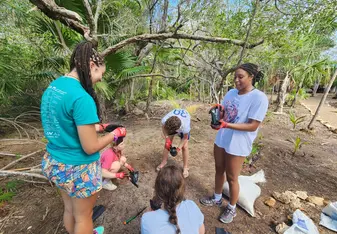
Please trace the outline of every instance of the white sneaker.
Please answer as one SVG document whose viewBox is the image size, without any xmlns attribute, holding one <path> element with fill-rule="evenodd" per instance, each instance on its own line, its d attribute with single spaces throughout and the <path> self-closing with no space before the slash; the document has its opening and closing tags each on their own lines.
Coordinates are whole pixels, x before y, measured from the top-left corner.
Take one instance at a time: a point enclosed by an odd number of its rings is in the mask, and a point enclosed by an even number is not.
<svg viewBox="0 0 337 234">
<path fill-rule="evenodd" d="M 103 183 L 103 189 L 109 190 L 112 191 L 116 189 L 117 187 L 117 186 L 113 184 L 111 180 L 104 180 Z"/>
</svg>

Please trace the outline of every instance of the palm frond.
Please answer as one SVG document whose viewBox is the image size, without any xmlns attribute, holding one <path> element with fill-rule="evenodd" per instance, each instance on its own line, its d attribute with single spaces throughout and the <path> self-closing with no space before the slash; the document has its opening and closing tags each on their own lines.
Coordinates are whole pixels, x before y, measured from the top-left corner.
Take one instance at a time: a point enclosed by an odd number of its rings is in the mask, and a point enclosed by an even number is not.
<svg viewBox="0 0 337 234">
<path fill-rule="evenodd" d="M 130 53 L 125 51 L 121 51 L 113 54 L 108 55 L 105 59 L 107 68 L 107 70 L 112 72 L 115 74 L 117 74 L 124 70 L 124 69 L 132 67 L 135 65 L 135 57 Z"/>
<path fill-rule="evenodd" d="M 141 72 L 143 72 L 149 69 L 149 67 L 145 66 L 139 66 L 135 67 L 127 68 L 123 70 L 118 74 L 116 78 L 118 79 L 125 78 L 136 75 L 137 74 Z"/>
<path fill-rule="evenodd" d="M 104 81 L 100 82 L 95 85 L 95 89 L 97 93 L 103 94 L 103 95 L 106 99 L 111 100 L 111 98 L 112 98 L 114 94 L 113 90 L 109 87 L 108 83 Z"/>
</svg>

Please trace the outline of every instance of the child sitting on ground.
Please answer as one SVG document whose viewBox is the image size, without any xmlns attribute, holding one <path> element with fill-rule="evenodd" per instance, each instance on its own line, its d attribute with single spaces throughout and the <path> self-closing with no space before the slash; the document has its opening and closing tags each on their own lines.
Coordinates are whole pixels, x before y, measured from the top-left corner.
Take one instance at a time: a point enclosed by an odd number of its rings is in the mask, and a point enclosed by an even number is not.
<svg viewBox="0 0 337 234">
<path fill-rule="evenodd" d="M 150 202 L 152 211 L 143 214 L 141 221 L 141 234 L 159 234 L 163 233 L 168 234 L 180 234 L 178 233 L 187 234 L 205 234 L 204 216 L 193 200 L 184 200 L 185 188 L 185 180 L 183 176 L 183 170 L 181 167 L 174 165 L 170 165 L 162 168 L 159 172 L 155 182 L 155 196 Z"/>
<path fill-rule="evenodd" d="M 124 143 L 123 141 L 124 137 L 119 137 L 116 142 L 111 143 L 111 147 L 105 150 L 101 155 L 100 161 L 101 163 L 102 168 L 103 188 L 109 190 L 114 190 L 118 187 L 112 183 L 111 179 L 115 178 L 120 179 L 122 179 L 127 175 L 123 172 L 117 172 L 120 170 L 121 166 L 123 166 L 129 169 L 133 169 L 130 165 L 126 163 L 126 158 L 123 154 L 124 148 Z"/>
</svg>

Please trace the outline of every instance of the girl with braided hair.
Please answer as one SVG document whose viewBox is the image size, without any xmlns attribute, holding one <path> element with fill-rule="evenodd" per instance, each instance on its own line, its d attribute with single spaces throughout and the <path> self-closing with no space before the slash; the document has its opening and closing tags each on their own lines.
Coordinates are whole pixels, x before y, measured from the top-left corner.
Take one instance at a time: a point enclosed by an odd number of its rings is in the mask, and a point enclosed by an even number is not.
<svg viewBox="0 0 337 234">
<path fill-rule="evenodd" d="M 204 234 L 205 232 L 204 221 L 204 217 L 197 205 L 193 201 L 184 199 L 185 187 L 185 183 L 183 175 L 183 171 L 181 167 L 175 165 L 171 165 L 162 168 L 158 174 L 155 183 L 155 194 L 153 200 L 151 200 L 154 204 L 158 204 L 156 210 L 145 213 L 142 217 L 141 222 L 141 233 L 144 234 Z"/>
<path fill-rule="evenodd" d="M 105 69 L 104 61 L 94 49 L 92 42 L 82 42 L 77 45 L 73 52 L 70 62 L 70 71 L 69 73 L 54 80 L 44 92 L 41 102 L 41 118 L 45 136 L 48 140 L 46 151 L 42 161 L 42 170 L 44 175 L 53 183 L 58 187 L 64 203 L 64 213 L 63 218 L 65 227 L 68 233 L 73 234 L 82 234 L 103 233 L 104 229 L 100 227 L 93 230 L 92 214 L 94 205 L 97 198 L 97 194 L 102 188 L 102 178 L 99 151 L 108 145 L 117 138 L 125 136 L 126 132 L 124 128 L 118 128 L 102 137 L 98 137 L 96 130 L 98 128 L 99 116 L 99 106 L 95 92 L 92 85 L 102 80 Z"/>
<path fill-rule="evenodd" d="M 254 84 L 263 78 L 263 73 L 259 70 L 257 65 L 250 63 L 246 63 L 237 67 L 235 71 L 234 81 L 236 88 L 229 91 L 225 96 L 220 107 L 222 113 L 219 125 L 210 125 L 213 129 L 218 130 L 214 145 L 215 172 L 215 190 L 214 195 L 200 199 L 200 203 L 206 206 L 222 206 L 222 191 L 225 180 L 227 180 L 229 185 L 229 202 L 219 219 L 222 223 L 230 223 L 236 215 L 236 205 L 239 195 L 239 185 L 238 180 L 245 158 L 250 155 L 253 142 L 257 136 L 258 128 L 265 116 L 268 108 L 268 100 L 266 95 L 254 87 Z"/>
</svg>

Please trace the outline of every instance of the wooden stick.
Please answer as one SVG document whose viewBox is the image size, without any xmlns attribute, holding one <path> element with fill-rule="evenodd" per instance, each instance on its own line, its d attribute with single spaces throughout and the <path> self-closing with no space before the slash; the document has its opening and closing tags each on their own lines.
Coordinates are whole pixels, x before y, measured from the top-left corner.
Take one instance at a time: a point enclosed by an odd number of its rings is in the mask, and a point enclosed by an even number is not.
<svg viewBox="0 0 337 234">
<path fill-rule="evenodd" d="M 17 154 L 7 153 L 3 152 L 0 152 L 0 155 L 3 156 L 10 156 L 14 157 L 18 155 Z"/>
<path fill-rule="evenodd" d="M 20 161 L 29 157 L 36 154 L 37 153 L 38 153 L 45 150 L 46 149 L 40 149 L 36 151 L 22 157 L 10 163 L 4 167 L 0 169 L 0 170 L 4 170 L 12 166 Z"/>
<path fill-rule="evenodd" d="M 16 176 L 33 177 L 42 179 L 46 180 L 48 179 L 44 176 L 40 174 L 32 173 L 20 172 L 4 170 L 0 170 L 0 176 L 12 176 L 10 175 Z"/>
<path fill-rule="evenodd" d="M 30 167 L 27 167 L 23 168 L 19 168 L 13 169 L 10 171 L 24 171 L 29 170 L 32 168 Z"/>
<path fill-rule="evenodd" d="M 42 221 L 44 221 L 47 216 L 49 212 L 49 208 L 47 205 L 45 213 L 42 218 Z"/>
<path fill-rule="evenodd" d="M 18 168 L 10 170 L 13 171 L 21 171 L 30 170 L 32 173 L 34 168 L 35 169 L 42 166 L 40 165 L 42 164 L 37 164 L 39 165 L 36 165 L 32 167 Z"/>
<path fill-rule="evenodd" d="M 62 221 L 60 221 L 57 226 L 54 233 L 55 234 L 57 233 L 60 225 Z"/>
<path fill-rule="evenodd" d="M 196 142 L 196 143 L 200 143 L 202 142 L 195 139 L 195 138 L 191 136 L 190 138 Z"/>
<path fill-rule="evenodd" d="M 39 184 L 48 184 L 48 182 L 38 181 L 28 180 L 22 179 L 20 180 L 28 183 Z"/>
<path fill-rule="evenodd" d="M 10 139 L 0 139 L 0 141 L 25 141 L 31 143 L 40 143 L 45 145 L 47 144 L 43 142 L 38 140 L 27 139 L 23 138 L 24 139 L 17 138 L 14 138 Z M 18 143 L 13 143 L 16 144 Z"/>
</svg>

